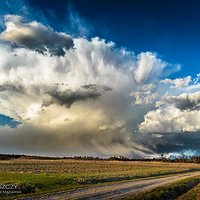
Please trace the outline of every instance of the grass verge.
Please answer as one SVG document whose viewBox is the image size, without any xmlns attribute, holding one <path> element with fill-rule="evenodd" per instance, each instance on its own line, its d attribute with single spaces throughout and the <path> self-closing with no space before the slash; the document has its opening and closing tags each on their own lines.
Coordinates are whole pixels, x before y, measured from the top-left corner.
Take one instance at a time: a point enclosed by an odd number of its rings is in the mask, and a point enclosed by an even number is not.
<svg viewBox="0 0 200 200">
<path fill-rule="evenodd" d="M 198 176 L 199 177 L 195 177 L 182 180 L 166 186 L 158 187 L 149 191 L 138 194 L 130 197 L 129 200 L 167 200 L 172 200 L 177 198 L 183 194 L 190 190 L 200 183 L 200 177 Z"/>
<path fill-rule="evenodd" d="M 184 194 L 182 195 L 178 198 L 176 199 L 179 200 L 199 200 L 200 198 L 200 184 L 198 184 L 198 185 Z"/>
</svg>

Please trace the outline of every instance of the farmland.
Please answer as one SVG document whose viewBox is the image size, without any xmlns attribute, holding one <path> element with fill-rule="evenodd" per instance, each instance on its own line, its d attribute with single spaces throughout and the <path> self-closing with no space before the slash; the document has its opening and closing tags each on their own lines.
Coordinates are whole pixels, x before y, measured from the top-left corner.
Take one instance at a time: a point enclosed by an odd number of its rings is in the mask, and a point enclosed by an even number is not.
<svg viewBox="0 0 200 200">
<path fill-rule="evenodd" d="M 123 161 L 90 160 L 76 160 L 72 159 L 54 160 L 24 159 L 20 158 L 10 160 L 0 161 L 0 184 L 16 184 L 21 186 L 21 188 L 25 188 L 20 195 L 25 195 L 47 193 L 49 192 L 82 187 L 100 184 L 110 183 L 120 181 L 125 181 L 145 178 L 160 177 L 160 176 L 176 174 L 187 172 L 200 170 L 200 165 L 189 163 L 173 163 L 157 162 Z"/>
</svg>

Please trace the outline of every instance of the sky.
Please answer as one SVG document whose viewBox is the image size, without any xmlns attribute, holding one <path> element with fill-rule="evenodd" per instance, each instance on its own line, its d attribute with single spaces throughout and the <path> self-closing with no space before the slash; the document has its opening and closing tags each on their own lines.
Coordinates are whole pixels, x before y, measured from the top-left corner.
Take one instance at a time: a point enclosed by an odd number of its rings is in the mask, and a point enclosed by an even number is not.
<svg viewBox="0 0 200 200">
<path fill-rule="evenodd" d="M 199 141 L 200 137 L 200 74 L 199 70 L 200 60 L 200 28 L 198 24 L 200 19 L 199 6 L 199 1 L 195 0 L 190 1 L 180 0 L 169 1 L 165 0 L 138 0 L 108 1 L 76 0 L 72 1 L 62 0 L 58 2 L 51 0 L 20 0 L 14 1 L 6 0 L 0 2 L 0 153 L 16 153 L 58 156 L 88 155 L 93 156 L 124 156 L 138 158 L 151 156 L 157 156 L 163 153 L 170 155 L 188 152 L 193 155 L 199 155 L 200 145 Z"/>
</svg>

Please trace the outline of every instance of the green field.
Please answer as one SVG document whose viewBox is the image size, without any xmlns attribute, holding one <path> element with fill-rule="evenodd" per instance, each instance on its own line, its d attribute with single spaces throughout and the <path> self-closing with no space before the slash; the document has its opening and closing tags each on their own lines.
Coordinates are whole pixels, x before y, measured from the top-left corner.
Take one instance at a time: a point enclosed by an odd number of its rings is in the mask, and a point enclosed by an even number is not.
<svg viewBox="0 0 200 200">
<path fill-rule="evenodd" d="M 191 171 L 200 170 L 200 165 L 196 164 L 182 163 L 149 162 L 131 161 L 108 161 L 94 160 L 96 161 L 67 159 L 59 160 L 45 160 L 23 159 L 14 159 L 7 161 L 0 161 L 0 184 L 17 184 L 22 192 L 21 196 L 22 195 L 32 195 L 67 189 L 70 189 L 80 187 L 84 187 L 89 185 L 109 183 L 118 181 L 122 181 L 154 177 L 173 174 L 181 173 Z M 12 195 L 6 195 L 10 197 Z"/>
</svg>

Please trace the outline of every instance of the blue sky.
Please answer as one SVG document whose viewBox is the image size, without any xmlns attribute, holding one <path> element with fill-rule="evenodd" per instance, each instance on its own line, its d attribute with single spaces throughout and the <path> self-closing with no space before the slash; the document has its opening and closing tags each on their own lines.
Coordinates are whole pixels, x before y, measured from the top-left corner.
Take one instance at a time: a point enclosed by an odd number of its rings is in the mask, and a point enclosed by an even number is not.
<svg viewBox="0 0 200 200">
<path fill-rule="evenodd" d="M 5 125 L 12 127 L 10 128 L 14 128 L 21 123 L 17 122 L 19 121 L 16 121 L 9 117 L 4 115 L 0 115 L 0 118 L 1 126 L 7 126 Z"/>
<path fill-rule="evenodd" d="M 0 2 L 0 77 L 0 151 L 11 153 L 15 152 L 55 155 L 63 155 L 67 151 L 69 155 L 96 155 L 105 156 L 110 155 L 143 156 L 184 151 L 189 152 L 199 153 L 200 145 L 195 142 L 199 140 L 200 125 L 200 69 L 200 29 L 199 25 L 200 15 L 199 9 L 200 3 L 196 0 L 189 1 L 183 0 L 125 0 L 121 1 L 91 0 L 58 1 L 48 0 L 22 0 L 14 1 L 9 0 Z M 14 145 L 8 152 L 10 144 Z M 48 135 L 48 142 L 44 141 Z M 26 141 L 21 143 L 20 138 Z M 54 145 L 55 149 L 50 148 Z"/>
<path fill-rule="evenodd" d="M 36 0 L 34 1 L 21 1 L 21 3 L 16 3 L 10 2 L 10 6 L 3 6 L 1 10 L 2 13 L 20 13 L 29 17 L 29 19 L 36 19 L 40 18 L 40 21 L 50 25 L 57 30 L 62 31 L 67 31 L 76 35 L 80 35 L 79 29 L 71 26 L 70 18 L 69 16 L 71 12 L 74 16 L 78 15 L 80 19 L 89 30 L 85 36 L 90 38 L 91 37 L 98 36 L 113 41 L 119 46 L 123 46 L 137 53 L 144 51 L 149 51 L 158 53 L 162 58 L 171 63 L 178 63 L 182 65 L 181 73 L 173 76 L 183 76 L 190 75 L 195 76 L 198 72 L 200 65 L 200 38 L 199 39 L 200 28 L 198 25 L 200 18 L 199 8 L 200 4 L 198 0 L 193 0 L 189 2 L 186 0 L 176 0 L 172 1 L 162 0 L 153 0 L 149 1 L 145 0 L 128 0 L 115 2 L 113 1 L 106 1 L 78 0 L 72 1 L 62 0 L 57 3 L 54 2 L 56 1 Z M 24 13 L 24 11 L 19 11 L 24 4 L 29 6 L 30 11 L 32 8 L 32 13 Z"/>
<path fill-rule="evenodd" d="M 194 0 L 190 2 L 186 0 L 175 0 L 171 1 L 161 0 L 153 0 L 149 1 L 145 0 L 128 0 L 115 2 L 113 1 L 95 1 L 89 0 L 61 1 L 55 5 L 54 1 L 43 1 L 38 0 L 34 1 L 30 1 L 30 3 L 34 8 L 39 9 L 44 12 L 46 17 L 49 18 L 51 11 L 55 15 L 50 17 L 51 24 L 53 27 L 63 29 L 59 27 L 60 23 L 56 23 L 58 19 L 64 27 L 68 22 L 68 11 L 72 8 L 72 12 L 76 12 L 89 24 L 87 25 L 92 27 L 89 36 L 99 36 L 108 40 L 115 41 L 117 45 L 126 47 L 138 53 L 144 51 L 151 51 L 156 52 L 167 61 L 173 63 L 181 63 L 183 70 L 177 76 L 193 75 L 194 76 L 199 72 L 200 62 L 200 37 L 199 39 L 200 28 L 198 25 L 200 18 L 199 8 L 200 4 L 199 0 Z"/>
</svg>

